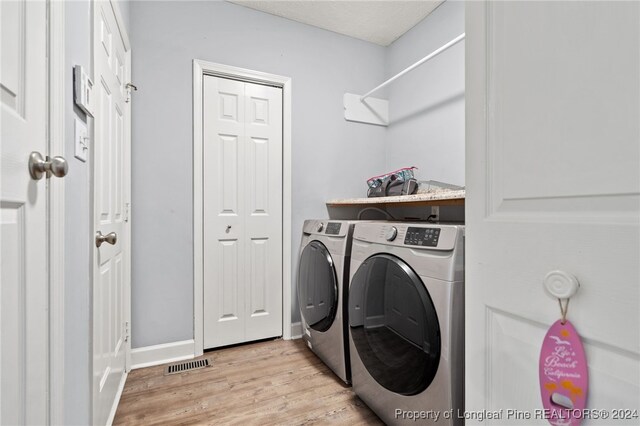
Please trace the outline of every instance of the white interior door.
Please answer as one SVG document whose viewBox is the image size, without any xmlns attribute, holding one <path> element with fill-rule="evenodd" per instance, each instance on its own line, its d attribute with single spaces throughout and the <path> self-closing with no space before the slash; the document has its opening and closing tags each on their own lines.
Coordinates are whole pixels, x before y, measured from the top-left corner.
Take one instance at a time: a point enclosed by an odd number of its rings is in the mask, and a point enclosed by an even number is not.
<svg viewBox="0 0 640 426">
<path fill-rule="evenodd" d="M 1 72 L 0 77 L 1 114 L 0 175 L 0 425 L 47 424 L 48 331 L 47 308 L 48 304 L 47 251 L 47 178 L 32 180 L 28 171 L 28 159 L 32 150 L 47 154 L 46 130 L 47 116 L 46 2 L 2 1 L 0 7 Z"/>
<path fill-rule="evenodd" d="M 282 89 L 210 76 L 204 76 L 204 159 L 204 349 L 282 335 Z"/>
<path fill-rule="evenodd" d="M 130 148 L 128 139 L 129 117 L 129 105 L 126 101 L 125 76 L 129 75 L 129 60 L 110 2 L 99 1 L 94 3 L 94 82 L 93 95 L 95 99 L 94 136 L 94 232 L 98 241 L 97 233 L 116 238 L 104 241 L 99 247 L 94 244 L 93 277 L 93 424 L 100 425 L 108 423 L 115 412 L 119 391 L 126 377 L 126 355 L 129 350 L 127 314 L 130 295 L 130 271 L 129 228 L 127 206 L 130 200 L 129 189 L 130 172 L 129 167 Z"/>
<path fill-rule="evenodd" d="M 569 305 L 568 318 L 583 338 L 589 370 L 588 408 L 611 410 L 617 408 L 637 409 L 640 398 L 640 212 L 640 4 L 636 2 L 468 2 L 466 12 L 467 125 L 466 342 L 466 402 L 468 410 L 511 408 L 530 411 L 542 408 L 538 379 L 538 359 L 546 329 L 561 316 L 557 301 L 543 291 L 543 277 L 552 270 L 563 270 L 577 277 L 582 286 Z M 547 424 L 546 420 L 502 418 L 504 424 Z M 616 424 L 611 418 L 598 424 Z M 623 424 L 637 424 L 637 417 Z"/>
</svg>

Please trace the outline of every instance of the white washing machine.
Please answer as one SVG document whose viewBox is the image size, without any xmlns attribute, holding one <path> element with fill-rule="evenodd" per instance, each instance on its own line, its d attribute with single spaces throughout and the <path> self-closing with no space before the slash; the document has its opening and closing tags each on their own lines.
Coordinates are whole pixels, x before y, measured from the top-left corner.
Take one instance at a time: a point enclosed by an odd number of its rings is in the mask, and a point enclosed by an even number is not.
<svg viewBox="0 0 640 426">
<path fill-rule="evenodd" d="M 300 308 L 303 331 L 303 338 L 311 350 L 346 383 L 350 383 L 349 352 L 345 302 L 348 289 L 349 261 L 353 228 L 356 221 L 324 220 L 308 220 L 304 222 L 298 270 L 297 293 Z"/>
<path fill-rule="evenodd" d="M 387 424 L 415 423 L 416 412 L 420 424 L 455 425 L 464 423 L 456 417 L 464 408 L 464 226 L 388 222 L 384 223 L 360 223 L 355 225 L 353 237 L 348 309 L 350 351 L 353 387 L 356 394 Z M 445 418 L 445 412 L 453 413 L 450 419 Z"/>
</svg>

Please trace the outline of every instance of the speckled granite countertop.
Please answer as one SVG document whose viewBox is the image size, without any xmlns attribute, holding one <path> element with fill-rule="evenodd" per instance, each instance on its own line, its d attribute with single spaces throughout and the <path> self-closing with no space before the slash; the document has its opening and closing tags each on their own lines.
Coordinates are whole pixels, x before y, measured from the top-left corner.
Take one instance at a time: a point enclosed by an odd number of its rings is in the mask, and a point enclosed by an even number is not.
<svg viewBox="0 0 640 426">
<path fill-rule="evenodd" d="M 438 190 L 424 193 L 417 193 L 412 195 L 398 196 L 367 198 L 336 199 L 328 201 L 326 205 L 334 206 L 338 206 L 342 205 L 346 206 L 351 205 L 376 204 L 390 204 L 413 203 L 418 203 L 425 202 L 425 204 L 434 204 L 435 201 L 448 201 L 459 200 L 461 205 L 464 201 L 465 195 L 465 190 Z"/>
</svg>

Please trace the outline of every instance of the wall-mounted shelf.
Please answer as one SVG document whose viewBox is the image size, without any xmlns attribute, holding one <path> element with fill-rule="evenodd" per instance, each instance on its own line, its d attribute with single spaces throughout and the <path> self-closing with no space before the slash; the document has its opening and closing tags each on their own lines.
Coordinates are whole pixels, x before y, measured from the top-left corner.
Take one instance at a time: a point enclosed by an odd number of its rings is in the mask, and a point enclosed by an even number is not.
<svg viewBox="0 0 640 426">
<path fill-rule="evenodd" d="M 385 87 L 404 75 L 408 73 L 465 39 L 465 33 L 462 34 L 445 44 L 428 55 L 382 83 L 371 90 L 362 96 L 349 93 L 345 93 L 343 100 L 345 112 L 344 113 L 346 121 L 352 121 L 383 126 L 387 126 L 389 122 L 389 105 L 388 100 L 383 99 L 371 98 L 371 95 Z"/>
<path fill-rule="evenodd" d="M 369 198 L 337 199 L 331 200 L 326 203 L 328 207 L 361 207 L 384 206 L 403 206 L 410 207 L 433 206 L 452 206 L 456 205 L 460 206 L 464 205 L 465 199 L 465 190 L 456 190 L 454 191 L 440 191 L 415 194 L 411 195 Z"/>
</svg>

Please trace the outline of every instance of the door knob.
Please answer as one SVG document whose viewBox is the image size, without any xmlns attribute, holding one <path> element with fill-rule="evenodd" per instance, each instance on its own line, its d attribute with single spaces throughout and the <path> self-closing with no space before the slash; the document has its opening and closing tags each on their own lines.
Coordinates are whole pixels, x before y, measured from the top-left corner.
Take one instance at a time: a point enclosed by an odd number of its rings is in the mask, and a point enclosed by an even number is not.
<svg viewBox="0 0 640 426">
<path fill-rule="evenodd" d="M 68 171 L 68 163 L 63 157 L 59 156 L 51 158 L 47 156 L 46 160 L 39 152 L 35 151 L 30 154 L 28 164 L 30 176 L 31 176 L 33 180 L 40 180 L 46 172 L 48 178 L 52 175 L 59 177 L 65 177 Z"/>
<path fill-rule="evenodd" d="M 111 232 L 105 235 L 103 235 L 99 230 L 98 232 L 97 230 L 95 239 L 96 247 L 100 247 L 104 241 L 112 245 L 115 245 L 117 241 L 117 235 L 115 232 Z"/>
</svg>

